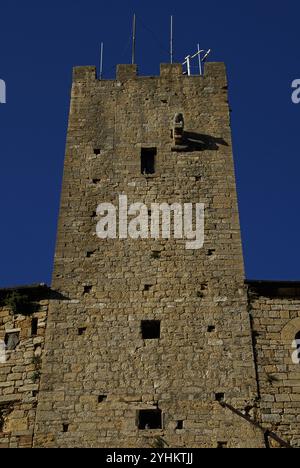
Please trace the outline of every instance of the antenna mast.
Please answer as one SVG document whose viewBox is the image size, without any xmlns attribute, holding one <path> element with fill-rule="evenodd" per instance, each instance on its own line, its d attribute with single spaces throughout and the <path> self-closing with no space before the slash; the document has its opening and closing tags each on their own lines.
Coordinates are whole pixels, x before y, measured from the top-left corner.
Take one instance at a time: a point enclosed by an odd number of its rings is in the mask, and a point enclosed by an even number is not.
<svg viewBox="0 0 300 468">
<path fill-rule="evenodd" d="M 102 41 L 101 46 L 101 51 L 100 66 L 100 80 L 102 79 L 103 73 L 103 57 L 104 45 Z"/>
<path fill-rule="evenodd" d="M 133 21 L 132 41 L 132 64 L 135 64 L 135 60 L 136 44 L 136 14 L 134 14 Z"/>
<path fill-rule="evenodd" d="M 171 15 L 171 29 L 170 46 L 170 63 L 173 64 L 173 15 Z"/>
<path fill-rule="evenodd" d="M 199 42 L 197 46 L 198 50 L 198 54 L 199 68 L 199 72 L 201 76 L 202 74 L 202 63 L 201 56 L 200 45 Z"/>
</svg>

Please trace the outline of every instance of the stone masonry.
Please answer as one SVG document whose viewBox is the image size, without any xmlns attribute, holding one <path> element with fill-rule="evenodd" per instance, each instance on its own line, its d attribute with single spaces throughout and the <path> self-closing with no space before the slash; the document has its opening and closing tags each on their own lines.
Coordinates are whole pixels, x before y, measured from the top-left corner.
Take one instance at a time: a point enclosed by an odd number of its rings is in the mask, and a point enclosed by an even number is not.
<svg viewBox="0 0 300 468">
<path fill-rule="evenodd" d="M 58 237 L 52 286 L 67 299 L 50 306 L 36 428 L 35 447 L 83 447 L 150 447 L 159 436 L 171 446 L 207 447 L 225 443 L 228 447 L 263 446 L 262 434 L 236 415 L 221 407 L 218 399 L 224 398 L 236 408 L 255 407 L 257 388 L 246 293 L 231 141 L 225 65 L 209 63 L 204 77 L 183 75 L 181 65 L 162 65 L 160 77 L 138 77 L 135 66 L 119 65 L 116 80 L 97 81 L 94 67 L 75 68 L 74 74 Z M 117 205 L 119 194 L 126 194 L 130 203 L 204 203 L 206 208 L 204 249 L 187 251 L 183 240 L 101 240 L 96 237 L 97 205 L 104 201 Z M 174 116 L 180 112 L 184 117 L 186 147 L 175 152 L 172 132 Z M 144 149 L 154 149 L 156 154 L 154 174 L 141 174 L 141 155 Z M 142 321 L 160 321 L 160 338 L 149 340 L 141 338 Z M 141 427 L 141 419 L 144 411 L 162 412 L 162 427 Z"/>
<path fill-rule="evenodd" d="M 38 393 L 40 380 L 41 362 L 44 340 L 49 299 L 48 290 L 45 286 L 35 286 L 25 288 L 9 290 L 0 290 L 0 415 L 0 448 L 27 448 L 32 447 Z M 13 310 L 11 304 L 6 301 L 13 291 L 22 297 L 26 296 L 28 302 L 22 304 Z M 7 348 L 4 355 L 2 346 L 4 342 Z"/>
<path fill-rule="evenodd" d="M 40 305 L 30 317 L 24 312 L 16 316 L 6 304 L 0 310 L 0 338 L 12 347 L 8 361 L 0 366 L 0 444 L 6 447 L 130 447 L 249 448 L 300 446 L 300 367 L 292 362 L 293 342 L 300 334 L 300 283 L 245 282 L 231 138 L 226 72 L 223 63 L 207 63 L 204 76 L 183 76 L 181 65 L 161 65 L 160 77 L 139 77 L 135 65 L 118 65 L 116 80 L 97 80 L 95 67 L 80 67 L 74 69 L 61 205 L 52 286 L 32 302 Z M 127 195 L 129 203 L 142 203 L 150 208 L 152 203 L 203 203 L 205 207 L 205 246 L 198 250 L 186 250 L 186 239 L 99 239 L 95 233 L 99 217 L 97 210 L 99 203 L 111 203 L 118 207 L 119 195 Z M 38 318 L 38 336 L 32 336 L 32 318 Z M 6 335 L 16 329 L 21 333 L 19 343 Z M 35 369 L 37 346 L 42 368 Z"/>
</svg>

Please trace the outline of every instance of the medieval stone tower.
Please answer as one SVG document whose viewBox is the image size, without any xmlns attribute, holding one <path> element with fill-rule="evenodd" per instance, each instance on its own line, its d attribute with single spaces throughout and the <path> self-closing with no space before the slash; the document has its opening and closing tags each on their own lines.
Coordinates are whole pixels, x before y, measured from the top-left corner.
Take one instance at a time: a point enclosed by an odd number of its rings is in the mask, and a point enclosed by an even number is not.
<svg viewBox="0 0 300 468">
<path fill-rule="evenodd" d="M 0 447 L 164 447 L 178 448 L 300 447 L 300 373 L 299 369 L 300 329 L 300 282 L 245 281 L 232 152 L 226 73 L 223 63 L 208 63 L 204 76 L 184 76 L 180 65 L 162 65 L 158 77 L 139 77 L 135 66 L 119 65 L 116 80 L 97 80 L 95 67 L 77 67 L 74 72 L 59 225 L 52 288 L 42 284 L 0 289 Z M 97 230 L 103 214 L 98 207 L 102 202 L 118 208 L 120 196 L 127 197 L 128 204 L 144 205 L 148 227 L 155 217 L 155 206 L 204 205 L 204 246 L 188 250 L 185 239 L 175 235 L 137 238 L 122 236 L 116 219 L 116 236 L 101 239 Z M 174 234 L 179 225 L 173 223 Z"/>
<path fill-rule="evenodd" d="M 254 407 L 258 395 L 246 294 L 232 152 L 226 76 L 224 64 L 209 63 L 204 76 L 184 76 L 180 65 L 162 65 L 159 77 L 138 77 L 135 66 L 119 65 L 116 80 L 98 81 L 93 67 L 76 68 L 74 72 L 63 187 L 53 282 L 52 287 L 64 297 L 50 306 L 35 439 L 35 446 L 132 447 L 150 447 L 159 436 L 172 447 L 263 446 L 263 435 L 219 403 L 225 400 L 236 408 Z M 201 250 L 186 250 L 184 240 L 132 239 L 100 240 L 96 235 L 97 207 L 102 201 L 118 205 L 118 196 L 126 193 L 129 203 L 205 203 L 205 244 Z M 179 131 L 179 144 L 174 146 L 173 120 L 176 114 L 182 114 L 186 126 Z"/>
</svg>

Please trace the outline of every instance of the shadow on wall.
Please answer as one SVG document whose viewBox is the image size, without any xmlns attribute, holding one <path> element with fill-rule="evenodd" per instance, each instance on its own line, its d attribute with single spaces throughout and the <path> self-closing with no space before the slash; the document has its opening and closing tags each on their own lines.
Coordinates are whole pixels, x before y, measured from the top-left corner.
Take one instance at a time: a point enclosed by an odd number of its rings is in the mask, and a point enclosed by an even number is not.
<svg viewBox="0 0 300 468">
<path fill-rule="evenodd" d="M 222 138 L 217 138 L 209 135 L 194 133 L 196 132 L 184 132 L 184 143 L 189 147 L 188 151 L 206 151 L 211 150 L 209 151 L 215 150 L 213 151 L 219 150 L 219 146 L 224 146 L 229 147 L 228 143 Z"/>
</svg>

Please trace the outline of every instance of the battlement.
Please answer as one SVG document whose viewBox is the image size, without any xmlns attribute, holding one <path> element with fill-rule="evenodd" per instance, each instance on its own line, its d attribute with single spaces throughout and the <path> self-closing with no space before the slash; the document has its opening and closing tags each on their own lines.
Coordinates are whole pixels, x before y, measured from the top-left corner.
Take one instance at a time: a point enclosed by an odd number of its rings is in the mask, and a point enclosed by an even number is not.
<svg viewBox="0 0 300 468">
<path fill-rule="evenodd" d="M 189 76 L 184 74 L 182 65 L 180 63 L 170 64 L 161 63 L 160 68 L 160 76 L 144 76 L 138 75 L 138 69 L 137 65 L 125 64 L 118 64 L 116 70 L 116 80 L 121 82 L 133 79 L 162 78 L 173 78 L 194 79 L 219 78 L 226 76 L 226 68 L 223 62 L 210 62 L 205 65 L 205 71 L 203 76 L 195 75 Z M 97 73 L 96 66 L 80 66 L 78 67 L 74 67 L 73 72 L 73 81 L 86 82 L 97 81 Z M 112 80 L 101 80 L 104 81 L 114 81 Z"/>
</svg>

